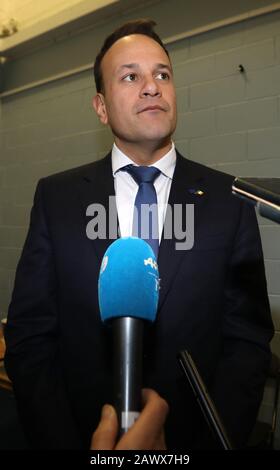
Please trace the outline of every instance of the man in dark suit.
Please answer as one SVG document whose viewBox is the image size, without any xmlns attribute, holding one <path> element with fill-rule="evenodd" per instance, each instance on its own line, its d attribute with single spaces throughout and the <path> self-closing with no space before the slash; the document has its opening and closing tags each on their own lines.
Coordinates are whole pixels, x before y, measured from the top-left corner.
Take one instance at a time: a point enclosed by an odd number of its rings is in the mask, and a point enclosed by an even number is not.
<svg viewBox="0 0 280 470">
<path fill-rule="evenodd" d="M 176 357 L 180 350 L 187 349 L 191 352 L 236 446 L 244 446 L 253 427 L 261 400 L 270 357 L 269 343 L 273 330 L 268 301 L 261 244 L 254 210 L 231 195 L 232 177 L 183 158 L 175 149 L 171 139 L 176 126 L 176 101 L 172 69 L 168 54 L 159 38 L 153 31 L 154 22 L 138 21 L 121 27 L 106 40 L 95 62 L 96 95 L 93 104 L 102 123 L 111 126 L 115 142 L 111 153 L 102 160 L 40 180 L 36 190 L 29 231 L 18 267 L 6 330 L 7 353 L 6 367 L 13 384 L 22 423 L 31 446 L 36 448 L 89 448 L 91 435 L 97 425 L 103 403 L 112 403 L 112 354 L 109 328 L 105 328 L 100 321 L 97 291 L 98 274 L 103 254 L 112 241 L 107 230 L 105 239 L 88 239 L 86 229 L 89 219 L 86 215 L 87 207 L 94 203 L 101 204 L 109 213 L 109 196 L 116 196 L 116 205 L 121 236 L 131 235 L 134 202 L 139 187 L 130 174 L 122 170 L 127 164 L 156 167 L 160 171 L 154 183 L 158 204 L 159 253 L 158 260 L 161 283 L 158 313 L 154 326 L 147 329 L 144 348 L 144 386 L 155 389 L 168 402 L 170 410 L 166 425 L 167 448 L 199 448 L 205 446 L 202 417 L 180 371 Z M 172 238 L 165 237 L 163 231 L 167 201 L 170 207 L 194 205 L 194 246 L 190 249 L 178 249 L 174 224 Z M 182 212 L 182 228 L 188 224 L 185 208 Z"/>
</svg>

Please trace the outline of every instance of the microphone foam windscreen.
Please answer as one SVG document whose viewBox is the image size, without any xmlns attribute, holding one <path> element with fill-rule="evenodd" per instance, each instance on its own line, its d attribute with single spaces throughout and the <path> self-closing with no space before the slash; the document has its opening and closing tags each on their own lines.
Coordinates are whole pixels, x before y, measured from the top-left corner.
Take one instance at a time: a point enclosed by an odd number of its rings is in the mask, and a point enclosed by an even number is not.
<svg viewBox="0 0 280 470">
<path fill-rule="evenodd" d="M 153 251 L 149 244 L 143 240 L 135 237 L 128 237 L 118 239 L 112 243 L 105 253 L 102 262 L 99 275 L 98 287 L 99 305 L 102 322 L 115 318 L 127 316 L 151 321 L 155 320 L 157 309 L 159 293 L 159 274 L 156 259 Z"/>
</svg>

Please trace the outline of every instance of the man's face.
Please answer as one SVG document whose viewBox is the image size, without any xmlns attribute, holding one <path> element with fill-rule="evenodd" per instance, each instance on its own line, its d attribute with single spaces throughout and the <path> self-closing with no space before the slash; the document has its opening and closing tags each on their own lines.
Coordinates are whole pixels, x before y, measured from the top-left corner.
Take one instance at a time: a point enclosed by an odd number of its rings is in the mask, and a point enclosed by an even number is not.
<svg viewBox="0 0 280 470">
<path fill-rule="evenodd" d="M 171 66 L 168 57 L 162 47 L 155 41 L 149 37 L 139 34 L 134 34 L 122 38 L 115 42 L 105 55 L 101 63 L 104 90 L 104 94 L 98 94 L 94 99 L 94 107 L 102 123 L 110 125 L 117 143 L 145 144 L 151 141 L 155 144 L 165 143 L 169 140 L 176 127 L 176 99 Z"/>
</svg>

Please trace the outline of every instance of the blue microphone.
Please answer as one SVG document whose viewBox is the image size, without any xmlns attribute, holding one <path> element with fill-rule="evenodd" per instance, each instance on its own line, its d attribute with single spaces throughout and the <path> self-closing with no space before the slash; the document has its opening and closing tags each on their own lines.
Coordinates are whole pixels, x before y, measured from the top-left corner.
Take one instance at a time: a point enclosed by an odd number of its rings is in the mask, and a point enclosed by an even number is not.
<svg viewBox="0 0 280 470">
<path fill-rule="evenodd" d="M 141 406 L 142 371 L 143 328 L 145 321 L 153 322 L 156 317 L 159 293 L 159 276 L 157 262 L 153 251 L 149 244 L 143 240 L 135 237 L 128 237 L 119 239 L 112 243 L 105 253 L 100 268 L 98 287 L 99 305 L 102 321 L 111 324 L 113 329 L 114 373 L 114 387 L 115 405 L 119 421 L 120 435 L 127 431 L 138 417 Z"/>
</svg>

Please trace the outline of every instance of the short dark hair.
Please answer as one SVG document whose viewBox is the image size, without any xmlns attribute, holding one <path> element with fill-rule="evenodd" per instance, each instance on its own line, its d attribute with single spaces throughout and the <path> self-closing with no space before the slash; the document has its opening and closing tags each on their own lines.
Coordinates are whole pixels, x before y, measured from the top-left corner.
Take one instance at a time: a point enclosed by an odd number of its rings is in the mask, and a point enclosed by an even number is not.
<svg viewBox="0 0 280 470">
<path fill-rule="evenodd" d="M 106 38 L 102 47 L 100 51 L 96 57 L 94 65 L 94 74 L 96 89 L 98 93 L 103 91 L 103 82 L 101 70 L 101 63 L 103 58 L 106 53 L 112 46 L 116 41 L 125 36 L 136 34 L 140 34 L 145 35 L 155 40 L 164 50 L 169 58 L 169 54 L 167 50 L 164 46 L 159 36 L 155 32 L 153 28 L 156 24 L 156 22 L 150 19 L 139 19 L 130 21 L 124 24 L 117 29 Z"/>
</svg>

